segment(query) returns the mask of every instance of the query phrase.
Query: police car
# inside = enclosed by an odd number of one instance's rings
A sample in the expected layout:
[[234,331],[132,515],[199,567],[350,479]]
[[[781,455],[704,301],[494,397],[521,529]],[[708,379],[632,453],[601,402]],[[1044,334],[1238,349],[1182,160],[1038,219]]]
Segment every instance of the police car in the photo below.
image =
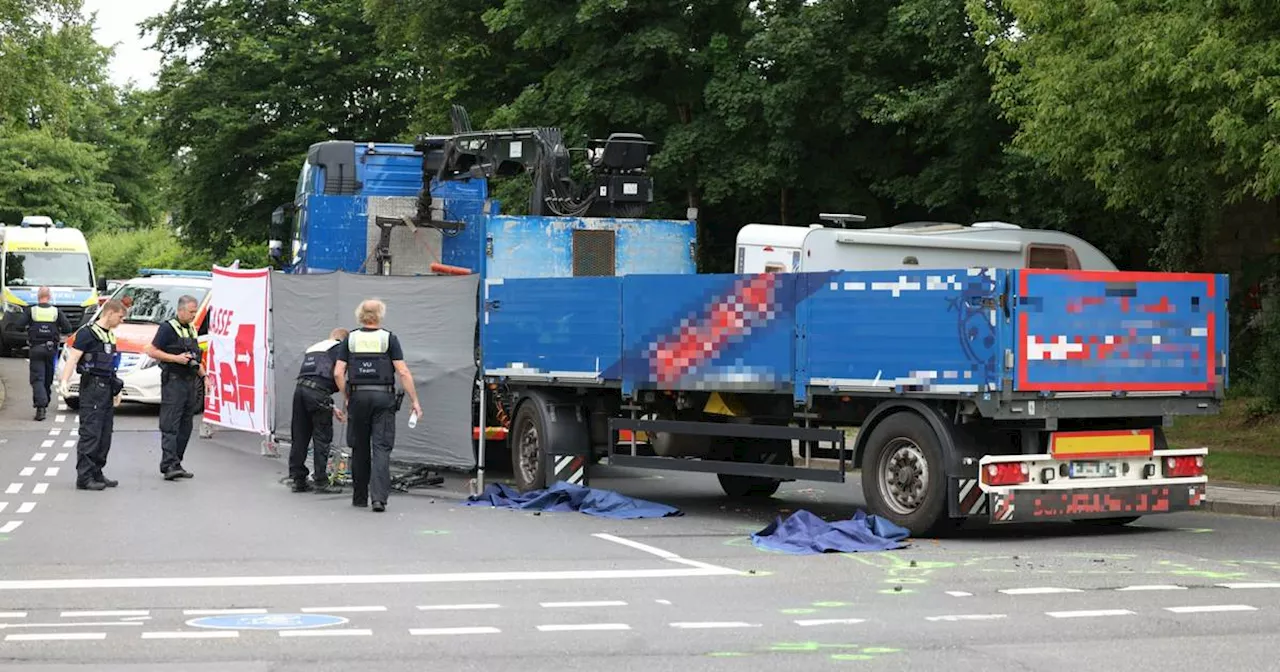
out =
[[[211,294],[212,272],[156,269],[141,269],[139,277],[123,282],[109,298],[124,302],[127,310],[124,320],[116,329],[117,345],[122,355],[118,373],[124,384],[121,400],[157,406],[161,401],[161,383],[160,368],[156,360],[145,354],[145,347],[152,341],[160,324],[175,317],[179,298],[186,294],[198,299],[198,308],[194,323],[204,345],[207,329],[207,317]],[[78,409],[78,377],[72,375],[67,403],[71,409]],[[86,316],[86,324],[97,317],[93,314]],[[58,370],[66,357],[59,357]]]

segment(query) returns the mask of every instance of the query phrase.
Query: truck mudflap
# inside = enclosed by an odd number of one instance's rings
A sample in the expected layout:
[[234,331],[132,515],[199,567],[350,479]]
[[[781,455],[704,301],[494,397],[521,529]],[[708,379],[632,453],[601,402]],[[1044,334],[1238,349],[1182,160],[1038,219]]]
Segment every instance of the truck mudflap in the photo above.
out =
[[1051,437],[1048,454],[989,455],[980,459],[977,483],[966,480],[958,490],[960,509],[967,514],[986,513],[993,523],[1141,516],[1198,509],[1204,503],[1207,481],[1203,467],[1207,449],[1154,450],[1153,430],[1123,430],[1099,432],[1057,432]]

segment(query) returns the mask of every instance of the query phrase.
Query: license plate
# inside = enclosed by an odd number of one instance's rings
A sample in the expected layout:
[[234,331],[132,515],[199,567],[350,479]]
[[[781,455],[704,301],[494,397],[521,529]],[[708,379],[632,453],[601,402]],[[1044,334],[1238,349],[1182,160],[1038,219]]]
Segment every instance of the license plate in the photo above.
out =
[[1091,478],[1114,477],[1117,472],[1116,464],[1111,462],[1098,462],[1094,461],[1082,462],[1077,462],[1070,463],[1070,477],[1075,478]]

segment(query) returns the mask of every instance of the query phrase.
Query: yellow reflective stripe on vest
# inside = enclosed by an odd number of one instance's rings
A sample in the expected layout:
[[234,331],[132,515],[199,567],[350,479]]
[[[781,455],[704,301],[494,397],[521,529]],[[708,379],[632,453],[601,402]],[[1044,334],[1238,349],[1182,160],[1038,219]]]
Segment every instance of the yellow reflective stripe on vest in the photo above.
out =
[[51,323],[57,321],[58,311],[56,307],[50,306],[41,306],[37,305],[32,307],[31,311],[32,321],[44,323]]
[[374,331],[354,331],[349,335],[348,348],[351,353],[366,354],[379,354],[386,353],[389,348],[389,332],[381,329]]
[[116,345],[116,337],[114,333],[103,329],[96,325],[96,324],[91,325],[91,329],[102,343],[108,343],[112,345]]
[[193,340],[197,339],[196,331],[191,325],[183,325],[176,319],[169,319],[169,323],[179,337]]

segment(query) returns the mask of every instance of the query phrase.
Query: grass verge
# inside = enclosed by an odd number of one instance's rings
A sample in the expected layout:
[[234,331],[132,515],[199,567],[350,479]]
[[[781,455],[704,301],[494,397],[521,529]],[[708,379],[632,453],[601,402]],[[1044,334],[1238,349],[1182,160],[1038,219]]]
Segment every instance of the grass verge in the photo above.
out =
[[1249,411],[1250,399],[1227,399],[1221,413],[1215,416],[1179,418],[1167,434],[1171,448],[1208,447],[1207,470],[1211,482],[1230,482],[1259,485],[1280,486],[1280,417],[1257,417]]

